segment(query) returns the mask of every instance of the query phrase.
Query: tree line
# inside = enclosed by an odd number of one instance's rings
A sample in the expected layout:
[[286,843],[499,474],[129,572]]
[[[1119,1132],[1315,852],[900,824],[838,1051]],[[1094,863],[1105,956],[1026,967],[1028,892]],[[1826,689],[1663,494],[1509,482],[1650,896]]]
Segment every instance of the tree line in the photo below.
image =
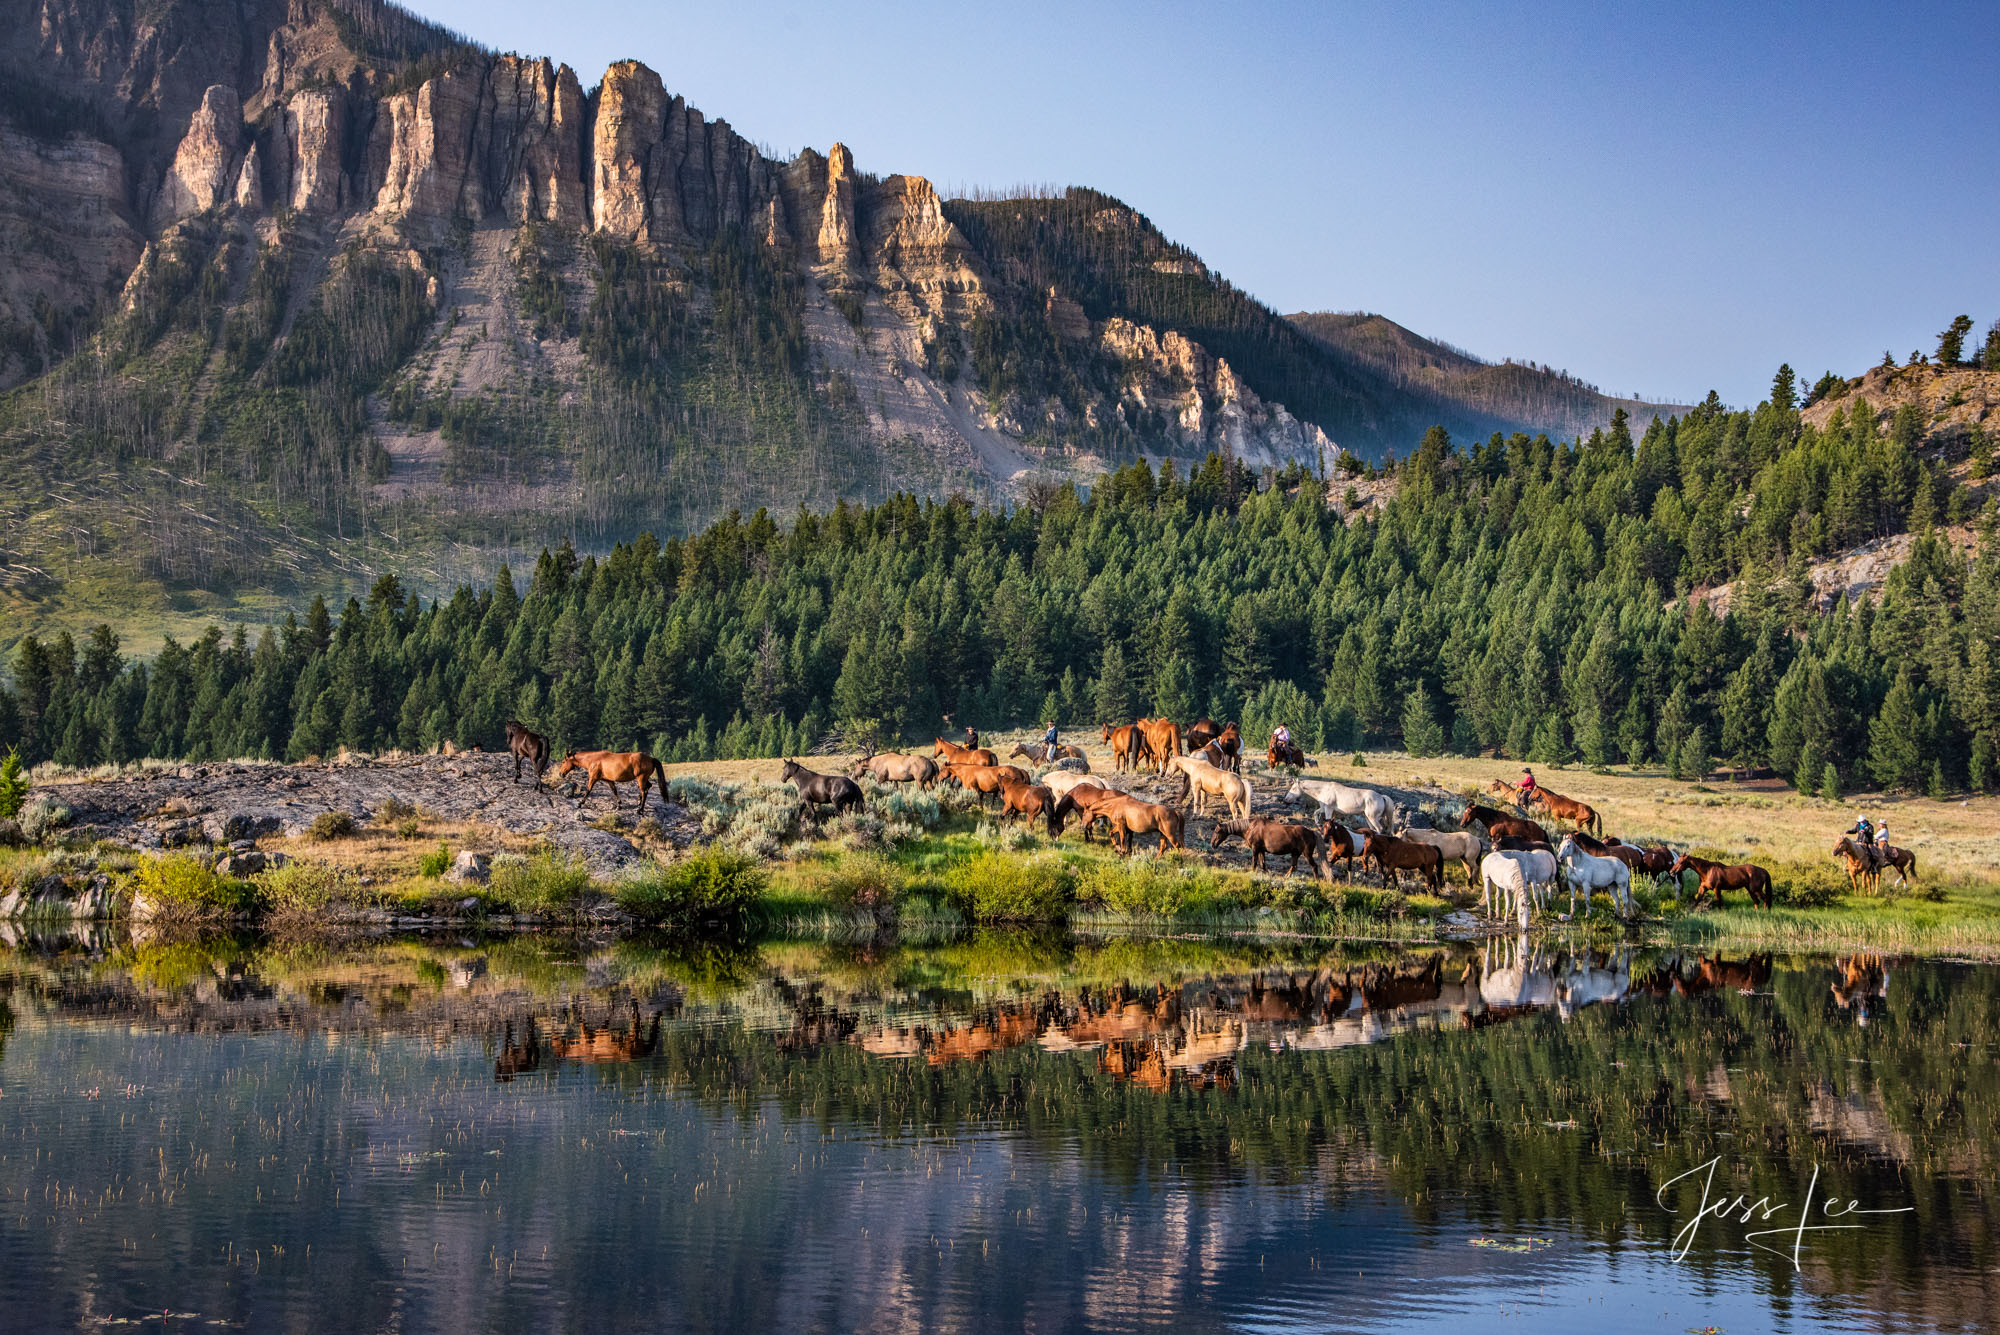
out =
[[[1386,507],[1348,512],[1302,467],[1261,475],[1216,456],[1188,472],[1133,463],[1088,488],[1044,486],[1013,510],[909,497],[777,519],[733,513],[688,539],[637,539],[599,558],[546,550],[529,574],[426,603],[389,576],[336,611],[322,599],[257,638],[214,630],[147,663],[126,660],[112,631],[22,641],[0,702],[0,746],[73,765],[156,757],[303,756],[439,744],[498,746],[506,720],[518,717],[568,747],[644,748],[674,760],[805,751],[836,726],[851,740],[929,740],[946,715],[987,728],[1054,720],[1073,729],[1144,713],[1241,719],[1253,744],[1284,722],[1310,750],[1400,742],[1416,753],[1494,751],[1535,761],[1663,763],[1678,774],[1704,773],[1715,760],[1770,767],[1815,792],[1872,784],[1938,791],[2000,788],[2000,577],[1992,502],[1978,509],[1912,435],[1857,402],[1819,431],[1801,421],[1788,367],[1763,405],[1737,413],[1711,401],[1632,437],[1625,420],[1566,445],[1520,434],[1461,448],[1437,429],[1400,465]],[[1917,536],[1875,601],[1824,603],[1812,589],[1808,560],[1839,543],[1910,530]],[[1961,554],[1934,526],[1976,516],[1980,555]]]

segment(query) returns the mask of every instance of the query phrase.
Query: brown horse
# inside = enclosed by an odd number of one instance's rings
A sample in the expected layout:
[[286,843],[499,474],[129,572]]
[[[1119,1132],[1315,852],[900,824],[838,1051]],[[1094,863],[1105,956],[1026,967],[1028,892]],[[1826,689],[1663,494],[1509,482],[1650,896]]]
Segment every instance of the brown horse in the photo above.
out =
[[1157,772],[1164,774],[1169,760],[1183,753],[1182,735],[1179,726],[1170,719],[1157,719],[1141,720],[1135,725],[1144,757],[1153,763]]
[[1137,736],[1136,725],[1131,724],[1115,727],[1107,723],[1102,726],[1102,738],[1111,748],[1114,760],[1114,772],[1123,772],[1131,767]]
[[550,744],[546,737],[532,731],[517,721],[509,721],[504,727],[509,750],[515,761],[515,784],[521,776],[521,767],[524,760],[534,766],[534,784],[539,789],[550,754]]
[[556,781],[562,784],[570,773],[582,770],[588,777],[586,788],[578,800],[579,807],[586,802],[598,781],[606,783],[614,798],[614,811],[623,803],[616,784],[636,780],[639,787],[638,809],[644,811],[651,781],[659,783],[662,806],[666,806],[666,780],[660,762],[648,753],[638,752],[586,751],[569,753],[557,766]]
[[1551,842],[1545,829],[1533,820],[1508,815],[1492,807],[1474,804],[1467,807],[1461,818],[1461,825],[1482,824],[1486,826],[1488,837],[1496,841],[1503,837],[1512,837],[1532,840],[1546,845]]
[[1442,850],[1435,846],[1388,835],[1370,832],[1363,835],[1363,852],[1364,864],[1372,862],[1380,869],[1386,881],[1393,885],[1399,882],[1401,870],[1414,870],[1431,885],[1433,893],[1441,895],[1443,891]]
[[1319,832],[1325,851],[1325,861],[1328,879],[1331,879],[1332,865],[1336,858],[1342,860],[1345,879],[1353,881],[1353,860],[1358,850],[1358,839],[1348,828],[1333,820],[1327,819],[1321,822]]
[[1578,830],[1589,830],[1601,836],[1602,832],[1601,819],[1595,809],[1586,804],[1538,786],[1526,795],[1529,801],[1539,803],[1556,824],[1570,820]]
[[961,746],[938,737],[934,744],[934,757],[948,764],[963,764],[993,766],[999,763],[998,758],[991,749]]
[[946,763],[940,767],[940,776],[945,781],[985,796],[1000,793],[1006,782],[1027,783],[1029,778],[1026,772],[1015,766],[985,765],[961,763]]
[[1187,728],[1185,738],[1186,745],[1190,750],[1203,746],[1221,735],[1223,728],[1209,717],[1203,716]]
[[1872,889],[1878,885],[1884,867],[1897,870],[1902,885],[1910,884],[1910,874],[1916,870],[1916,858],[1913,851],[1882,844],[1863,845],[1848,837],[1844,837],[1833,847],[1832,854],[1842,862],[1850,878],[1850,890],[1858,890],[1863,883]]
[[1241,766],[1242,736],[1238,724],[1233,721],[1227,724],[1214,740],[1214,745],[1220,748],[1228,763],[1225,767],[1240,774]]
[[1251,868],[1264,871],[1267,854],[1288,855],[1291,860],[1287,875],[1295,874],[1299,859],[1304,856],[1311,872],[1317,877],[1323,876],[1318,861],[1319,835],[1311,828],[1258,818],[1218,821],[1209,836],[1210,849],[1215,849],[1232,838],[1240,838],[1251,853]]
[[1099,816],[1094,809],[1097,805],[1125,795],[1117,790],[1086,782],[1077,784],[1064,793],[1058,800],[1055,813],[1058,822],[1065,822],[1070,813],[1075,812],[1081,817],[1080,831],[1085,842],[1091,842],[1091,831]]
[[1725,865],[1683,853],[1676,860],[1669,870],[1676,878],[1688,870],[1694,870],[1698,877],[1698,888],[1690,903],[1690,907],[1698,906],[1704,895],[1712,895],[1717,908],[1723,905],[1723,891],[1731,889],[1742,889],[1748,893],[1753,906],[1771,909],[1774,903],[1772,882],[1768,871],[1753,864]]
[[1133,835],[1156,831],[1159,836],[1156,859],[1169,847],[1184,851],[1185,816],[1175,808],[1154,804],[1121,793],[1108,800],[1097,803],[1089,810],[1092,817],[1102,816],[1109,822],[1115,848],[1122,857],[1130,854]]
[[870,774],[880,784],[914,782],[925,790],[931,789],[939,773],[938,764],[932,758],[897,753],[864,755],[849,767],[849,776],[858,780],[864,773]]
[[1272,769],[1284,764],[1296,768],[1305,768],[1308,763],[1307,757],[1301,748],[1294,744],[1274,741],[1270,745],[1267,754],[1267,763]]
[[785,759],[783,765],[781,781],[794,784],[804,805],[809,808],[819,805],[831,805],[837,817],[843,810],[859,810],[863,804],[863,795],[858,785],[851,779],[842,775],[828,775],[812,771],[790,759]]
[[1060,837],[1064,821],[1058,814],[1059,802],[1051,790],[1043,785],[1019,782],[1003,782],[1001,787],[1002,805],[1000,819],[1019,817],[1031,823],[1038,817],[1045,819],[1049,837],[1053,839]]

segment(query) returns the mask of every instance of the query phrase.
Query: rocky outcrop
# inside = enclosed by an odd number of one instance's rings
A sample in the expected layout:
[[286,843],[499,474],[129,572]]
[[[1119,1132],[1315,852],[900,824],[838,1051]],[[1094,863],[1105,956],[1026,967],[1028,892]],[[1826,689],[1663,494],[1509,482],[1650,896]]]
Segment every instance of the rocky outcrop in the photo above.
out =
[[[974,256],[965,238],[945,215],[942,202],[929,181],[919,176],[893,175],[869,192],[865,246],[874,284],[897,315],[914,322],[927,315],[947,315],[962,319],[989,307]],[[836,144],[836,153],[844,155],[845,150]]]
[[279,196],[294,210],[306,213],[328,213],[340,207],[346,199],[341,163],[346,101],[338,90],[315,88],[298,93],[287,103],[283,116],[284,159],[280,168],[286,183]]
[[649,240],[645,162],[663,124],[665,92],[657,74],[634,60],[611,65],[599,90],[592,136],[592,227],[617,238],[638,241]]
[[154,225],[163,227],[233,199],[236,178],[237,148],[242,129],[240,104],[235,89],[219,83],[208,88],[183,137],[154,205]]
[[1316,425],[1299,421],[1280,404],[1267,404],[1227,363],[1175,330],[1161,331],[1117,316],[1103,323],[1098,335],[1099,346],[1125,369],[1117,411],[1121,422],[1130,424],[1166,419],[1183,449],[1216,448],[1254,464],[1281,464],[1295,459],[1329,463],[1339,447]]
[[587,221],[585,174],[582,161],[589,110],[575,74],[568,66],[508,56],[496,61],[486,97],[491,123],[483,178],[492,187],[488,203],[514,221],[549,223],[581,228]]

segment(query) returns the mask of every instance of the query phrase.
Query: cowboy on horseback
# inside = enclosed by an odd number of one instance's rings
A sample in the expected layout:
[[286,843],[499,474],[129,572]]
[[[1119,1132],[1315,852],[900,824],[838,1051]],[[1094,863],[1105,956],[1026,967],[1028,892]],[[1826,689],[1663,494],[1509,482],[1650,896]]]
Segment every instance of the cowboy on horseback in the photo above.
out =
[[1287,747],[1291,746],[1292,738],[1287,726],[1281,724],[1274,729],[1272,736],[1273,745]]
[[1524,767],[1522,772],[1524,777],[1518,787],[1521,804],[1527,807],[1536,790],[1537,782],[1530,768]]
[[[1844,833],[1855,836],[1858,844],[1867,857],[1872,867],[1879,868],[1882,862],[1877,829],[1866,816],[1862,816],[1853,827]],[[1882,840],[1886,841],[1886,824],[1880,832]]]
[[1052,764],[1057,757],[1058,745],[1058,729],[1054,721],[1049,721],[1042,740],[1045,753],[1045,760]]

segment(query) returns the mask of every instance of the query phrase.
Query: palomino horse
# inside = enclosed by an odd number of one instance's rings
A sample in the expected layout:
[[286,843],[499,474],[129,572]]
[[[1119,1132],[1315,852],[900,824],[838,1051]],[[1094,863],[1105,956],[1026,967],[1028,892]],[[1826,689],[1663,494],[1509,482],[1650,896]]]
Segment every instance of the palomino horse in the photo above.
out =
[[1309,828],[1271,820],[1248,818],[1217,821],[1209,837],[1210,848],[1215,849],[1232,838],[1240,838],[1251,853],[1251,868],[1264,871],[1267,854],[1288,855],[1291,860],[1287,875],[1295,874],[1299,859],[1304,856],[1311,872],[1317,877],[1323,877],[1317,856],[1320,841],[1318,833]]
[[863,792],[852,779],[842,775],[827,775],[812,771],[788,758],[783,763],[781,781],[795,784],[803,804],[809,808],[820,805],[831,805],[836,816],[846,809],[859,810],[863,804]]
[[509,721],[504,728],[509,750],[515,761],[515,784],[521,776],[521,767],[524,760],[534,767],[534,786],[540,787],[542,774],[548,763],[550,752],[550,745],[546,737],[532,731],[517,721]]
[[569,753],[557,766],[556,781],[561,784],[571,772],[583,771],[589,780],[577,804],[585,803],[598,782],[604,782],[610,789],[614,798],[614,810],[622,804],[617,784],[636,780],[639,787],[639,809],[644,811],[651,781],[659,782],[662,805],[666,806],[666,781],[660,762],[649,754],[638,752],[585,751]]
[[1537,787],[1527,794],[1528,800],[1539,803],[1555,823],[1570,821],[1579,829],[1602,835],[1601,819],[1596,811],[1585,803],[1561,795],[1545,788]]
[[1403,833],[1403,838],[1437,847],[1446,861],[1457,860],[1464,866],[1468,888],[1475,884],[1478,863],[1488,850],[1485,839],[1473,831],[1447,832],[1428,829],[1407,828]]
[[896,753],[867,755],[855,761],[849,770],[850,777],[858,779],[865,773],[870,774],[880,784],[916,782],[921,789],[929,790],[938,777],[938,766],[932,758]]
[[940,758],[948,764],[966,764],[992,766],[999,763],[998,758],[991,749],[961,746],[938,737],[934,744],[934,758]]
[[1222,798],[1230,818],[1246,819],[1250,816],[1251,792],[1249,784],[1238,775],[1216,767],[1195,756],[1176,756],[1167,763],[1167,770],[1182,773],[1187,786],[1185,797],[1191,798],[1195,814],[1202,814],[1206,807],[1206,799],[1211,796]]
[[1704,895],[1712,895],[1717,908],[1723,905],[1723,891],[1730,889],[1741,889],[1747,891],[1753,906],[1771,909],[1775,900],[1769,872],[1753,864],[1724,865],[1683,852],[1670,869],[1671,874],[1678,877],[1688,870],[1695,870],[1698,878],[1698,888],[1690,903],[1690,907],[1698,905]]
[[1505,836],[1534,840],[1546,844],[1552,843],[1545,829],[1533,820],[1508,815],[1491,807],[1475,804],[1467,807],[1461,817],[1461,823],[1468,826],[1477,823],[1485,826],[1489,838],[1496,840]]
[[1903,885],[1910,884],[1910,874],[1916,870],[1916,858],[1913,851],[1882,844],[1864,845],[1845,836],[1832,848],[1833,855],[1842,862],[1850,877],[1851,891],[1865,883],[1871,890],[1876,886],[1885,867],[1896,870]]
[[1092,818],[1101,816],[1109,822],[1115,848],[1122,857],[1130,854],[1133,835],[1156,831],[1159,836],[1156,859],[1169,847],[1184,851],[1185,817],[1178,810],[1120,794],[1109,799],[1095,803],[1088,810]]

